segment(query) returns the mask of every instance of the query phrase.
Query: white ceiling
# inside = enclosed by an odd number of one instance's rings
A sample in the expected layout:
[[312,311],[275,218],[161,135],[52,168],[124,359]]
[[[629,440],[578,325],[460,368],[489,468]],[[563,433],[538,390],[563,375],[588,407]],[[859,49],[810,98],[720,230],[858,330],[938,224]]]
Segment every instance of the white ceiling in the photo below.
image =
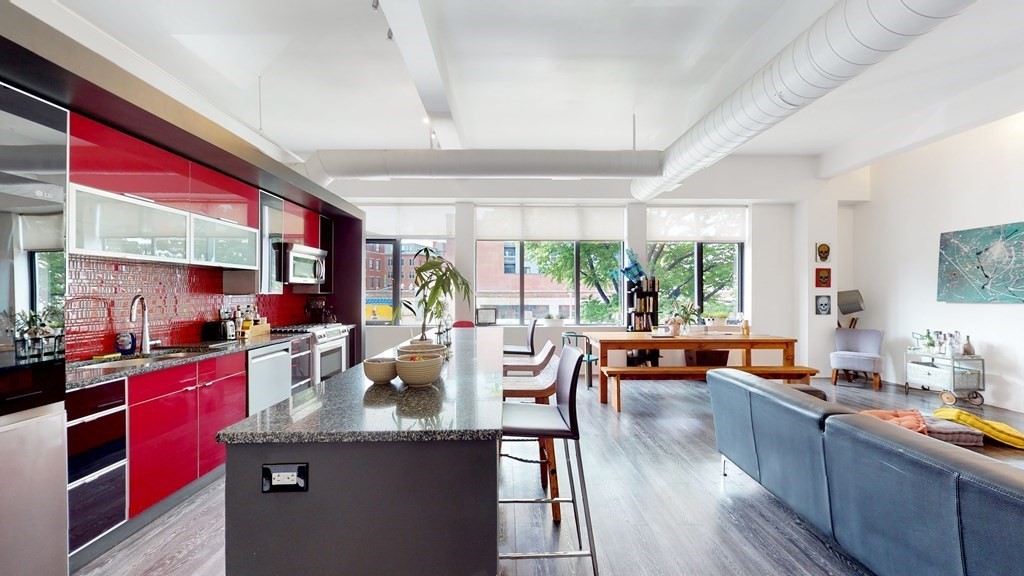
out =
[[[430,127],[423,122],[429,111],[437,126],[450,117],[450,132],[439,131],[441,146],[483,149],[545,149],[620,150],[634,147],[633,115],[637,148],[662,150],[835,3],[830,0],[382,0],[379,12],[371,9],[371,0],[132,0],[60,0],[75,15],[133,51],[205,99],[302,158],[317,150],[430,148]],[[1009,75],[1024,90],[1024,33],[1024,1],[983,0],[897,54],[745,145],[739,153],[829,155],[839,170],[893,152],[892,131],[916,133],[925,141],[955,126],[933,126],[947,103]],[[970,115],[958,114],[959,129],[1024,109],[1024,96]],[[389,26],[395,27],[395,40],[385,38]]]

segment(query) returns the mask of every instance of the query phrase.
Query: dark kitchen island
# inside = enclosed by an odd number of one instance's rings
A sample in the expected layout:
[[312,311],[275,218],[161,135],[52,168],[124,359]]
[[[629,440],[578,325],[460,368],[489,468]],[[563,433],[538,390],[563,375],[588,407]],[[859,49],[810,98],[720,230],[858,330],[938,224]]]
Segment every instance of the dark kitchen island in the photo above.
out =
[[[502,328],[455,329],[451,357],[435,385],[411,389],[397,378],[390,384],[371,384],[360,364],[220,432],[217,440],[227,445],[226,498],[226,563],[227,575],[298,574],[367,575],[433,574],[490,575],[497,574],[498,534],[498,444],[501,434]],[[307,491],[263,493],[264,465],[308,464]]]

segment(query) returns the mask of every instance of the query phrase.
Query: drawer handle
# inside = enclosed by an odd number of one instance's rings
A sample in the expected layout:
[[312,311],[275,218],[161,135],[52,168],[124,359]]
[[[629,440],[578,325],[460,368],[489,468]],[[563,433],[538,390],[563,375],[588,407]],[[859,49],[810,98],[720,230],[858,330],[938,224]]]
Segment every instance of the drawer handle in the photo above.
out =
[[44,392],[42,391],[34,391],[27,393],[23,394],[6,398],[5,401],[13,401],[22,399],[41,394]]
[[121,399],[116,400],[102,404],[96,406],[96,409],[102,409],[119,405],[125,402]]
[[191,386],[185,388],[184,391],[189,391],[196,390],[198,386]]

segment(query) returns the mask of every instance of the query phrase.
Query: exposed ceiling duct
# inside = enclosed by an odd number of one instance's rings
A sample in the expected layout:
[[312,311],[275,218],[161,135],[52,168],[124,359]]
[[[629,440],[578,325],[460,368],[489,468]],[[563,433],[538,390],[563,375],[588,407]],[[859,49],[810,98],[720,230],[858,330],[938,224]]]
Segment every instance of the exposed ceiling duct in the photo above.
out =
[[827,12],[726,99],[713,109],[664,151],[663,171],[658,177],[633,180],[630,193],[637,199],[646,201],[675,188],[693,173],[713,164],[756,136],[859,74],[973,4],[976,0],[843,0]]
[[661,153],[657,151],[591,151],[557,150],[323,150],[314,154],[305,164],[305,171],[315,180],[325,177],[349,179],[424,178],[556,178],[630,179],[661,175]]

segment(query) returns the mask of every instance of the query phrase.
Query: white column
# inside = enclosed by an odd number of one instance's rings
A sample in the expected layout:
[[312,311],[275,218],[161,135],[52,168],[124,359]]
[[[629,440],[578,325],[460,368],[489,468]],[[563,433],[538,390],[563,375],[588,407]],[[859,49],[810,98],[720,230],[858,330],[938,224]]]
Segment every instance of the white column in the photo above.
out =
[[647,224],[645,203],[630,203],[626,205],[625,217],[626,219],[625,228],[626,232],[625,245],[625,249],[631,249],[637,254],[640,265],[647,271],[646,229]]
[[456,267],[464,277],[468,279],[473,287],[472,295],[469,302],[457,300],[455,308],[455,320],[466,320],[473,321],[475,316],[475,213],[474,204],[469,202],[456,202],[455,207],[455,240],[456,252],[454,262]]

